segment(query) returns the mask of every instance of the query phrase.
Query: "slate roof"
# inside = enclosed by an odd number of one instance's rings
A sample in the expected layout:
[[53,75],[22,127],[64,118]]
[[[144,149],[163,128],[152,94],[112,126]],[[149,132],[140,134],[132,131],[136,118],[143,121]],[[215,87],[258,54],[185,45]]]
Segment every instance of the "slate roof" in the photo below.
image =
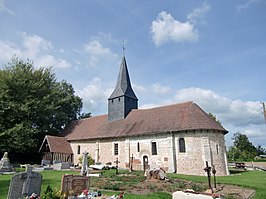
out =
[[61,137],[46,135],[41,146],[39,151],[41,151],[42,148],[45,143],[47,142],[50,150],[50,152],[62,153],[69,154],[73,154],[73,152],[71,147],[69,143],[65,137]]
[[116,86],[113,92],[109,98],[109,100],[112,99],[122,96],[125,96],[130,97],[136,99],[138,99],[137,98],[131,86],[130,79],[127,67],[125,56],[123,56],[120,67],[120,69],[117,81]]
[[194,130],[205,129],[222,131],[225,135],[228,131],[215,121],[196,104],[192,102],[183,103],[148,109],[133,109],[125,119],[111,122],[108,122],[108,115],[102,115],[84,119],[73,122],[65,131],[65,135],[68,140],[80,140],[104,138],[122,137],[144,135],[160,133],[172,131],[178,132],[179,131]]

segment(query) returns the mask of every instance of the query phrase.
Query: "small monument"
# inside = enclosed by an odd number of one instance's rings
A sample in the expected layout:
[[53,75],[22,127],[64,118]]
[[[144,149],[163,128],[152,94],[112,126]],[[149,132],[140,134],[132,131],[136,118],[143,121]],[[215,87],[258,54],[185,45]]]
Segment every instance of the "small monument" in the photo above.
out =
[[6,152],[5,152],[1,160],[0,161],[0,173],[5,172],[11,172],[12,170],[10,163],[10,161],[8,157],[8,153]]
[[27,165],[26,170],[26,172],[24,172],[17,174],[13,176],[10,183],[8,195],[8,199],[23,198],[29,196],[30,196],[34,193],[38,195],[40,195],[41,191],[42,175],[38,173],[32,171],[32,167],[33,168],[31,165]]
[[86,176],[86,175],[88,171],[88,161],[87,156],[88,158],[88,153],[86,152],[83,153],[82,163],[82,167],[80,173],[80,175],[85,176]]
[[61,186],[61,192],[64,194],[68,195],[69,192],[73,192],[73,194],[81,194],[84,190],[88,190],[89,188],[89,177],[77,175],[67,174],[66,174],[62,177]]

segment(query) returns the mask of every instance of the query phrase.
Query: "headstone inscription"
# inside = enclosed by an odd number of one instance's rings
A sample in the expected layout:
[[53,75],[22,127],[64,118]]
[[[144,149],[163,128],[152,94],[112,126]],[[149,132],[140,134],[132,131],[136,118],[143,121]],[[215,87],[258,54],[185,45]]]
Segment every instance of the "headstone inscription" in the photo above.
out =
[[10,183],[8,195],[8,199],[23,198],[29,196],[30,196],[34,193],[38,195],[40,195],[41,190],[42,176],[41,174],[32,171],[32,167],[33,168],[31,165],[27,165],[26,172],[24,172],[17,174],[13,176]]
[[10,163],[10,161],[8,157],[8,153],[6,152],[5,152],[1,160],[0,161],[0,172],[11,172],[12,170]]
[[73,192],[75,194],[81,194],[85,189],[89,189],[89,177],[77,175],[70,174],[66,174],[62,177],[61,186],[61,192],[65,194],[70,193],[68,192]]

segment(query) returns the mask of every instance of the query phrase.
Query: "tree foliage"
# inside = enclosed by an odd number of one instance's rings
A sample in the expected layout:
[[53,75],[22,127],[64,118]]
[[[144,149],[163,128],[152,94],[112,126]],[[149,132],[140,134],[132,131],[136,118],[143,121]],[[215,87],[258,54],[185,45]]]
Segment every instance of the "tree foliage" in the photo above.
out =
[[257,150],[255,146],[250,142],[248,138],[245,134],[240,134],[242,133],[238,132],[234,134],[232,139],[234,140],[233,145],[234,143],[234,146],[229,148],[228,155],[229,160],[240,160],[244,161],[254,159],[257,154]]
[[38,68],[34,68],[32,61],[24,61],[14,57],[0,72],[0,151],[17,152],[28,152],[37,151],[37,150],[46,134],[53,135],[57,135],[73,120],[77,119],[78,116],[82,107],[82,102],[80,97],[74,95],[74,90],[71,84],[70,84],[65,81],[58,82],[51,68],[46,68],[42,67]]
[[89,112],[85,113],[82,113],[79,117],[79,119],[83,119],[92,117],[91,113]]
[[222,121],[219,121],[215,115],[211,113],[207,114],[216,122],[221,125],[222,125],[221,122]]

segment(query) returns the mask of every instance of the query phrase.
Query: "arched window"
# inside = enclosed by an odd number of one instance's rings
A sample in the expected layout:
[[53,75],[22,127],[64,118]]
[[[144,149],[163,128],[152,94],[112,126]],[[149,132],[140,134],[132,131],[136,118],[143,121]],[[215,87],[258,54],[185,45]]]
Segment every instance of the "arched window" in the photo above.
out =
[[77,154],[80,154],[80,145],[78,145],[77,150]]
[[180,138],[179,141],[179,152],[181,153],[185,153],[186,151],[185,142],[184,138]]

